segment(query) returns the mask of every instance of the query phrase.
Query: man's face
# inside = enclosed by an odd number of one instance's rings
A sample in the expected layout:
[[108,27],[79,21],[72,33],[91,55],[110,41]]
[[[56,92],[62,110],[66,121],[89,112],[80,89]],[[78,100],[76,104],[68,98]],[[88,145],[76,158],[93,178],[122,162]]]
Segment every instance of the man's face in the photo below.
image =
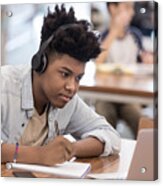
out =
[[68,55],[62,55],[62,56],[55,58],[51,58],[47,68],[45,72],[44,73],[40,75],[40,90],[39,95],[41,92],[41,97],[45,100],[49,102],[55,107],[61,108],[65,106],[65,104],[69,102],[75,94],[77,91],[79,87],[79,82],[83,75],[84,75],[85,65],[85,64],[81,62],[76,59],[71,57]]

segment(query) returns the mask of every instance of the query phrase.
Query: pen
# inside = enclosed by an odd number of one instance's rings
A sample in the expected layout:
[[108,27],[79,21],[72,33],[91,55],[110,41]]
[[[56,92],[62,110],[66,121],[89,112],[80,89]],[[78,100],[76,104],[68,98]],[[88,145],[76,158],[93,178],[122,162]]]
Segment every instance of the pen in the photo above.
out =
[[76,160],[76,157],[75,156],[73,157],[68,161],[71,162],[72,162]]

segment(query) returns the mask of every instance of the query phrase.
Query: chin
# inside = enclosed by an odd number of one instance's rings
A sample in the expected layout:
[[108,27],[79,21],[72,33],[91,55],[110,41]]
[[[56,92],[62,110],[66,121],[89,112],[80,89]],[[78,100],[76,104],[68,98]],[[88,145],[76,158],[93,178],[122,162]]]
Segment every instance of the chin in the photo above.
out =
[[64,108],[65,105],[55,105],[56,108],[60,108],[60,109]]
[[63,103],[53,103],[55,104],[52,103],[53,106],[57,108],[61,108],[60,109],[64,107],[66,107],[64,106],[68,103],[63,102],[65,103],[61,102]]

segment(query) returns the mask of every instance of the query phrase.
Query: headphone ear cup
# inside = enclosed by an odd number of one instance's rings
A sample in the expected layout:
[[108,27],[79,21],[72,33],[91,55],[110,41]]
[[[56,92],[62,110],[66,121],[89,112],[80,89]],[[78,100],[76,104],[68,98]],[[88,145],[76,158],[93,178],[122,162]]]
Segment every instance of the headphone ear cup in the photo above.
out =
[[39,69],[41,61],[40,62],[40,57],[39,53],[36,53],[32,58],[32,69],[36,71]]
[[46,70],[48,62],[48,58],[46,54],[47,53],[40,54],[39,52],[35,54],[32,59],[32,69],[41,74],[42,73]]
[[40,62],[41,60],[41,65],[39,71],[39,73],[43,73],[46,69],[48,64],[48,57],[46,53],[43,53],[41,56],[41,58]]

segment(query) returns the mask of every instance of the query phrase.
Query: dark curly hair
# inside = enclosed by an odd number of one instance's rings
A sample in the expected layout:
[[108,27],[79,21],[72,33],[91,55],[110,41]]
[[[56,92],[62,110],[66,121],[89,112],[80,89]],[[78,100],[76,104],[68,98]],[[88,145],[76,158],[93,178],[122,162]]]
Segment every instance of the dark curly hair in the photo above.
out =
[[[85,20],[80,20],[78,21],[75,16],[75,13],[72,7],[70,8],[68,12],[66,12],[66,10],[64,6],[64,4],[63,3],[60,9],[57,4],[55,7],[55,11],[51,12],[49,8],[48,10],[48,14],[44,18],[44,20],[41,32],[41,41],[40,45],[42,45],[51,35],[55,35],[54,36],[47,48],[46,51],[49,55],[55,52],[61,54],[67,54],[72,57],[81,61],[82,62],[86,62],[93,58],[96,58],[99,54],[101,52],[99,39],[95,33],[90,29],[90,24]],[[60,29],[65,25],[69,25],[71,24],[73,26],[69,26],[65,29]]]

